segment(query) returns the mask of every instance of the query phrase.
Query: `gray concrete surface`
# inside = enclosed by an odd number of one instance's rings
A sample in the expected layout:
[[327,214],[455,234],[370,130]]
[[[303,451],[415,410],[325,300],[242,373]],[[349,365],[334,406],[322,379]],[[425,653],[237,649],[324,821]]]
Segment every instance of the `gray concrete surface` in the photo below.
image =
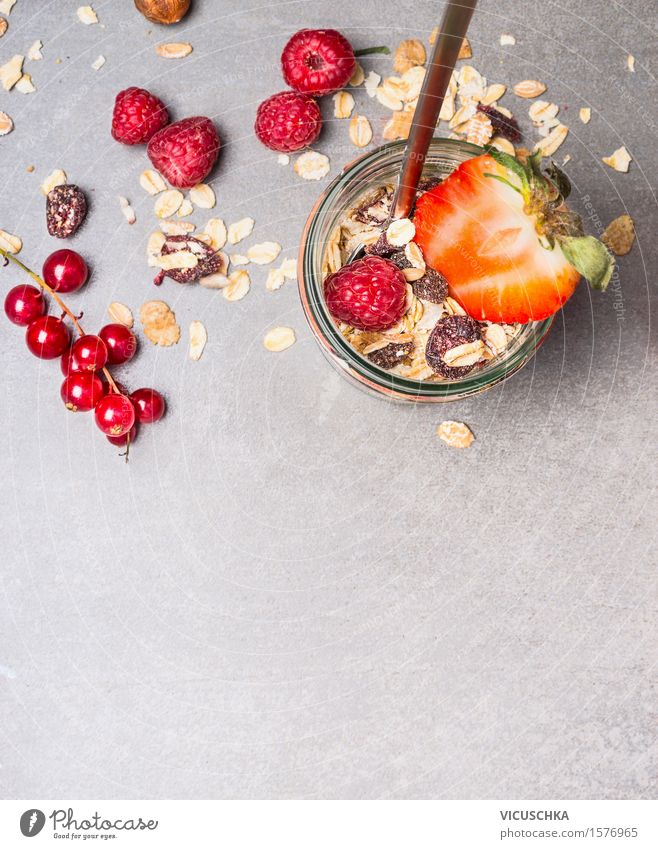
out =
[[[108,133],[114,94],[131,83],[152,88],[178,117],[206,113],[215,119],[226,144],[212,181],[225,221],[252,214],[257,223],[253,241],[278,240],[293,257],[306,213],[322,186],[302,181],[255,141],[250,128],[257,102],[283,87],[276,60],[287,36],[301,26],[334,25],[361,47],[427,35],[440,16],[440,2],[196,2],[195,12],[176,30],[148,26],[127,1],[95,0],[102,26],[83,27],[75,18],[76,0],[18,0],[0,47],[0,62],[42,38],[44,60],[29,65],[38,93],[0,92],[0,108],[12,114],[17,129],[0,141],[0,226],[24,238],[23,260],[37,267],[57,243],[46,235],[40,181],[61,166],[92,198],[88,223],[72,243],[93,265],[93,281],[74,301],[90,331],[102,325],[107,305],[116,298],[134,308],[158,294],[173,307],[182,326],[203,319],[211,337],[201,362],[188,361],[185,342],[165,351],[143,343],[140,354],[119,376],[131,386],[155,385],[169,398],[167,420],[142,433],[127,467],[84,415],[70,416],[59,403],[59,366],[29,357],[20,331],[2,320],[2,594],[0,598],[0,790],[5,797],[645,798],[655,794],[656,494],[655,268],[656,17],[645,0],[560,2],[482,1],[471,30],[475,64],[491,81],[545,80],[571,131],[561,153],[570,153],[577,206],[605,223],[626,210],[636,219],[639,239],[630,256],[620,261],[620,287],[602,296],[580,287],[531,366],[489,394],[449,406],[419,409],[376,401],[341,381],[324,360],[305,325],[294,284],[268,294],[261,268],[248,297],[236,304],[199,287],[152,286],[143,256],[154,215],[137,179],[146,162],[142,149],[117,146]],[[478,439],[468,452],[451,451],[433,435],[443,417],[468,421]],[[332,176],[354,154],[327,101],[327,127],[319,147],[332,157]],[[266,328],[293,325],[299,342],[282,355],[267,354],[260,343]],[[158,40],[188,40],[195,50],[184,62],[166,62],[153,53]],[[629,174],[616,174],[600,162],[623,142],[634,157]],[[386,110],[359,92],[357,102],[380,136]],[[139,219],[131,229],[122,218],[116,195],[130,197]],[[390,74],[390,57],[364,59],[366,68]],[[530,132],[526,103],[505,97]],[[581,104],[593,108],[589,126],[577,121]],[[518,38],[513,49],[498,46],[504,31]],[[23,278],[3,268],[4,289]],[[108,59],[101,72],[89,67],[100,52]],[[628,52],[637,57],[634,75],[625,68]]]

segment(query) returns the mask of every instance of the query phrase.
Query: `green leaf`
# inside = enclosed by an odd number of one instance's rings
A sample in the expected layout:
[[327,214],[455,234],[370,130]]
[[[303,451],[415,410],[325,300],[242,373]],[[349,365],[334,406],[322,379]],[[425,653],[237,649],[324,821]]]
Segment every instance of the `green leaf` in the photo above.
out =
[[521,189],[514,185],[508,180],[497,174],[486,173],[482,176],[489,178],[495,179],[512,189],[519,194],[523,194],[522,193]]
[[529,188],[528,174],[524,167],[515,157],[503,152],[492,146],[488,145],[484,147],[485,152],[493,158],[497,162],[517,176],[521,183],[523,192],[527,192]]
[[391,51],[387,46],[375,46],[377,47],[365,48],[354,52],[355,57],[359,57],[376,54],[382,54],[389,55]]
[[571,185],[570,181],[564,172],[563,172],[552,160],[545,170],[548,178],[556,188],[562,199],[566,201],[571,192]]
[[605,291],[612,275],[614,268],[614,259],[604,244],[592,236],[578,236],[564,238],[560,243],[563,253],[569,262],[588,282],[593,289]]

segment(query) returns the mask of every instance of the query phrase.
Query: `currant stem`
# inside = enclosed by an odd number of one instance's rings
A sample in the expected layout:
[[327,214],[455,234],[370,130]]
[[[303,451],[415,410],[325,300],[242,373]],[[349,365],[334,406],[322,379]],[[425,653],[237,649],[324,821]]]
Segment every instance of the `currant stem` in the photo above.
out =
[[[80,337],[85,335],[82,327],[77,316],[69,309],[65,303],[53,289],[39,276],[8,251],[0,248],[0,253],[6,260],[14,263],[29,275],[37,284],[40,288],[48,293],[66,316],[70,319]],[[121,394],[111,374],[105,366],[102,370],[114,393]]]
[[375,46],[377,47],[366,48],[359,50],[355,51],[354,55],[358,58],[359,57],[376,54],[383,54],[390,55],[390,49],[386,46]]

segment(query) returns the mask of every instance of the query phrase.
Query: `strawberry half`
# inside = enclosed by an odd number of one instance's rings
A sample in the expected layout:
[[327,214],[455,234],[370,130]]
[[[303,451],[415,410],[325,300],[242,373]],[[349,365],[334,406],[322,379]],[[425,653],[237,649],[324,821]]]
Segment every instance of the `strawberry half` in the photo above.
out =
[[464,162],[442,182],[419,198],[414,218],[416,231],[415,240],[421,248],[427,263],[447,278],[450,293],[473,318],[495,322],[520,323],[544,319],[558,311],[573,293],[582,273],[594,288],[604,290],[613,272],[614,261],[604,245],[593,237],[584,235],[580,218],[564,204],[570,188],[567,178],[552,164],[545,175],[541,170],[541,157],[535,154],[523,162],[494,149],[488,149],[487,153]]

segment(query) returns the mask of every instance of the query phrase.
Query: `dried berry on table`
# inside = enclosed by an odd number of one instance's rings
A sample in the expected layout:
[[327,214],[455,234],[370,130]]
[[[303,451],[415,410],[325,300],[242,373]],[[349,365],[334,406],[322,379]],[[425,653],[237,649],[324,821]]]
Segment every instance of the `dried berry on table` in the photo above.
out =
[[66,238],[74,234],[82,224],[87,214],[87,202],[84,194],[76,185],[58,185],[47,194],[47,207],[46,212],[48,233],[58,238]]
[[492,106],[480,103],[476,106],[478,111],[487,115],[491,123],[494,135],[502,136],[511,142],[516,143],[521,140],[521,132],[515,117],[508,117],[496,109]]
[[[480,358],[476,353],[484,348],[481,337],[481,329],[479,324],[469,316],[452,315],[438,321],[427,342],[425,354],[428,365],[438,374],[446,378],[460,378],[466,376],[473,368]],[[455,360],[451,359],[449,352],[459,348],[463,355]],[[455,364],[451,365],[446,356]]]
[[225,266],[224,255],[198,239],[190,236],[174,235],[167,238],[161,249],[160,257],[180,253],[190,253],[197,257],[198,263],[192,267],[186,267],[162,269],[156,277],[154,281],[156,285],[160,284],[165,276],[170,278],[179,283],[191,283],[202,277],[220,272],[225,273]]

